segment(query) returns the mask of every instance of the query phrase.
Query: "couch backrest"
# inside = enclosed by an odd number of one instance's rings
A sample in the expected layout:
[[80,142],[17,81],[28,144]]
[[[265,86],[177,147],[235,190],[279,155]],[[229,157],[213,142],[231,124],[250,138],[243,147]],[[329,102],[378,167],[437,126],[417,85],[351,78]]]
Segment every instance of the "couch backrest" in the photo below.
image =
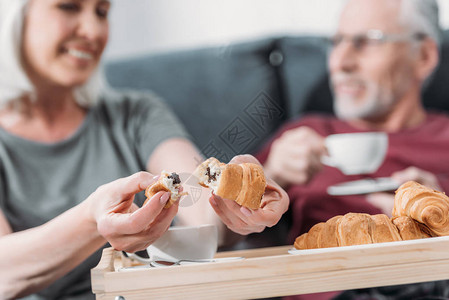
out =
[[[294,118],[303,113],[311,111],[332,112],[332,98],[329,88],[326,58],[326,45],[322,37],[302,37],[284,37],[260,40],[227,46],[136,57],[124,60],[108,62],[105,67],[107,79],[112,86],[145,90],[152,90],[167,102],[178,116],[192,136],[194,141],[205,156],[215,156],[226,162],[236,154],[252,152],[259,148],[285,120]],[[423,95],[426,108],[449,111],[449,84],[445,84],[449,77],[449,31],[445,31],[441,64]]]
[[198,146],[206,156],[214,156],[226,162],[236,154],[253,151],[263,143],[266,139],[286,118],[285,106],[281,97],[277,78],[278,74],[270,61],[270,55],[276,47],[275,39],[265,39],[258,41],[228,46],[137,57],[125,60],[109,62],[105,67],[107,79],[113,87],[131,88],[145,90],[152,90],[168,103],[184,124]]
[[327,55],[326,44],[323,38],[319,37],[285,37],[278,40],[278,50],[284,58],[283,63],[279,66],[278,71],[289,118],[295,118],[301,113],[307,110],[310,94],[320,80],[326,75],[327,69],[326,59]]

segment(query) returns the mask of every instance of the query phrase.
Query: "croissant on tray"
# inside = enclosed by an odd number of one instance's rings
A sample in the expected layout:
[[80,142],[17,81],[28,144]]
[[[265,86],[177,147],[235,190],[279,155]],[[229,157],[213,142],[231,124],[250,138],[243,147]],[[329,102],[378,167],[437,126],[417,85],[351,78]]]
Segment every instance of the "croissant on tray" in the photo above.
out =
[[200,185],[213,189],[214,193],[220,197],[236,201],[240,205],[253,209],[259,209],[262,197],[265,191],[266,185],[266,181],[263,169],[260,165],[252,163],[230,164],[226,164],[221,162],[215,158],[211,157],[198,166],[194,174],[198,179]]
[[343,216],[335,216],[327,221],[316,224],[307,232],[297,237],[293,246],[297,249],[309,249],[356,245],[398,241],[432,237],[428,228],[409,217],[403,216],[391,219],[385,214],[370,215],[362,213],[349,213]]
[[335,216],[327,221],[316,224],[307,232],[296,238],[294,247],[298,249],[309,249],[356,245],[426,238],[436,236],[449,235],[449,198],[443,193],[431,189],[415,182],[409,182],[405,183],[398,188],[395,195],[395,201],[391,219],[385,214],[371,215],[360,213],[349,213],[343,216]]
[[449,235],[449,197],[443,193],[429,188],[413,181],[409,181],[400,186],[396,191],[394,207],[392,213],[393,217],[408,216],[425,225],[430,229],[433,234],[438,236]]
[[402,239],[403,240],[408,240],[426,238],[434,236],[428,227],[418,222],[407,216],[401,216],[399,217],[393,217],[392,220],[393,223],[397,228]]

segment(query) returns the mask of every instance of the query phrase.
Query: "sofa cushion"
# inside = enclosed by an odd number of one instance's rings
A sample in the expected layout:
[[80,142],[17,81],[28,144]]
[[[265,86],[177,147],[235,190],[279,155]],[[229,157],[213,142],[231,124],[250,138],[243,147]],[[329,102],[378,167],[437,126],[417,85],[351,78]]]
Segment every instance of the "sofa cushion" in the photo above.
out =
[[135,57],[124,60],[107,62],[105,66],[107,80],[113,87],[143,89],[151,90],[163,98],[172,108],[184,124],[198,146],[206,156],[214,156],[226,162],[236,154],[251,152],[258,148],[284,120],[286,114],[280,96],[276,73],[270,62],[269,58],[275,44],[272,38],[252,42],[205,49],[179,51],[164,54]]
[[285,37],[280,39],[278,43],[278,48],[283,57],[283,61],[279,68],[279,74],[289,118],[293,118],[304,111],[307,104],[308,97],[318,82],[327,73],[326,52],[326,44],[324,39],[320,37],[312,37],[302,36],[300,37]]

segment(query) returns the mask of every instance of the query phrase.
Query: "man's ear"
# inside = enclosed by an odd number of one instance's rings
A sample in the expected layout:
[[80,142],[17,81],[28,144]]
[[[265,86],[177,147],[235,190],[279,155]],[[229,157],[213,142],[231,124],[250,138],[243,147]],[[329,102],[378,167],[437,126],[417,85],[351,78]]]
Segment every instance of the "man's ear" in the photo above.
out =
[[421,43],[421,44],[417,58],[418,61],[416,65],[416,75],[424,82],[432,73],[438,65],[440,60],[439,49],[437,44],[434,40],[429,38],[425,38]]

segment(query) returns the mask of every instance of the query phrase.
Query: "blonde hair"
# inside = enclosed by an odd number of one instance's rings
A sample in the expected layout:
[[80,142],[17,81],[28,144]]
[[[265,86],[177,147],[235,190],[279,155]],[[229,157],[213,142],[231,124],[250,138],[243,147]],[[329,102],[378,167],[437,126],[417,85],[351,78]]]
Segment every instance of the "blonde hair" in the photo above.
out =
[[[30,0],[0,0],[0,106],[4,106],[10,102],[29,95],[30,99],[34,99],[35,93],[35,88],[29,79],[23,67],[21,59],[21,51],[23,27],[27,4]],[[78,104],[84,107],[89,107],[97,102],[100,92],[106,85],[101,68],[97,68],[85,84],[74,89],[74,96]]]

